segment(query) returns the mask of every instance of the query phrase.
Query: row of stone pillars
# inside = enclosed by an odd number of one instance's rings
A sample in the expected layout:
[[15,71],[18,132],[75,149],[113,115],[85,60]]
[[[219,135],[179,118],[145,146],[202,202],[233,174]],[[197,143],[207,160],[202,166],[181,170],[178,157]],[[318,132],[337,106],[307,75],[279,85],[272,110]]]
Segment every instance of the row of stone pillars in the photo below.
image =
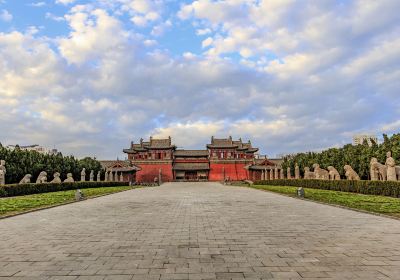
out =
[[118,176],[118,172],[115,172],[115,175],[114,172],[110,171],[106,171],[105,174],[105,181],[116,182],[123,182],[123,176],[121,171],[119,175]]
[[268,180],[283,179],[285,178],[283,169],[276,167],[278,168],[272,169],[268,169],[262,170],[261,176],[261,180]]

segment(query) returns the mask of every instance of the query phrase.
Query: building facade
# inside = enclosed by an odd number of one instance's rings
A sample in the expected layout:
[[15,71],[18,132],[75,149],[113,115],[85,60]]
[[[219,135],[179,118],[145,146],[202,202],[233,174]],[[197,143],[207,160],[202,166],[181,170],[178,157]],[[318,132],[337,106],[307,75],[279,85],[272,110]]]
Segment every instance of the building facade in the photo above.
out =
[[374,135],[358,134],[353,136],[353,145],[361,145],[365,142],[363,141],[367,141],[368,145],[371,146],[373,142],[377,144],[378,142],[378,138]]
[[242,140],[233,140],[232,137],[222,139],[211,137],[211,143],[205,145],[207,149],[201,150],[186,150],[178,149],[172,143],[171,137],[164,139],[155,139],[151,137],[148,142],[141,139],[139,143],[131,143],[130,148],[122,150],[128,155],[128,159],[132,165],[138,166],[141,170],[137,171],[135,179],[139,182],[151,182],[155,180],[160,180],[161,182],[178,181],[218,181],[231,180],[233,181],[250,179],[248,166],[253,165],[258,148],[253,148],[251,142],[242,142]]

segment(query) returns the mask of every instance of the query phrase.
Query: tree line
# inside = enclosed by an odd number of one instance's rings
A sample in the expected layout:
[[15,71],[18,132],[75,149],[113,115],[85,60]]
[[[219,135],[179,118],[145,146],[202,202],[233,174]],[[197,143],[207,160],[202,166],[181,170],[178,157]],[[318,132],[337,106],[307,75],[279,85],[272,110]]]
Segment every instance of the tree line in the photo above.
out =
[[89,177],[90,170],[94,170],[95,174],[102,169],[100,162],[93,158],[87,157],[80,160],[77,159],[72,156],[63,156],[61,152],[54,154],[42,154],[36,151],[28,151],[20,149],[17,145],[14,150],[7,149],[0,144],[0,159],[6,161],[6,184],[18,183],[26,174],[32,174],[32,182],[34,182],[41,171],[45,171],[48,176],[48,180],[52,181],[54,172],[58,172],[62,175],[60,177],[63,181],[66,177],[67,173],[72,173],[75,180],[80,180],[80,174],[83,168],[86,168],[87,181]]
[[347,144],[340,148],[332,148],[319,152],[313,152],[299,153],[292,155],[288,155],[284,156],[282,166],[286,173],[287,167],[291,168],[292,177],[294,174],[294,170],[296,162],[299,166],[302,177],[304,173],[304,167],[310,167],[312,170],[312,165],[316,163],[320,164],[320,167],[325,169],[329,166],[335,167],[344,178],[344,165],[349,164],[358,173],[361,179],[366,180],[370,179],[370,161],[372,157],[376,157],[380,163],[384,164],[386,160],[386,153],[391,150],[392,156],[400,166],[400,134],[395,134],[389,138],[386,134],[383,134],[383,143],[379,144],[373,141],[370,147],[365,139],[362,144],[357,145]]

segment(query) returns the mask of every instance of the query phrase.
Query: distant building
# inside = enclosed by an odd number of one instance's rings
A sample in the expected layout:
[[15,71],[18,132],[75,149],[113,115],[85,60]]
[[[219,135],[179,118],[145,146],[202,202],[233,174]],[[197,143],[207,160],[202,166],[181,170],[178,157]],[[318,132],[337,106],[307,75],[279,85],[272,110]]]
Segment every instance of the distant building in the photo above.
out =
[[178,149],[172,142],[170,137],[165,139],[155,139],[150,136],[150,141],[144,141],[141,139],[139,143],[132,143],[128,149],[123,149],[124,153],[128,154],[128,160],[134,165],[139,167],[136,178],[138,182],[150,182],[157,178],[162,182],[173,181],[202,181],[245,180],[249,179],[249,172],[246,167],[254,164],[255,154],[259,148],[253,148],[250,141],[243,143],[241,139],[233,141],[232,137],[220,139],[212,137],[211,143],[206,145],[206,149],[202,150],[190,150]]
[[360,135],[357,135],[353,136],[353,145],[359,145],[363,144],[364,140],[366,140],[369,146],[372,146],[372,141],[375,141],[373,142],[378,143],[378,140],[376,136],[374,135],[358,134]]
[[56,149],[48,149],[42,146],[35,144],[33,145],[22,146],[16,145],[10,145],[6,146],[6,149],[10,150],[14,150],[17,146],[19,146],[20,149],[26,151],[35,151],[42,154],[48,154],[50,155],[57,154],[58,150]]

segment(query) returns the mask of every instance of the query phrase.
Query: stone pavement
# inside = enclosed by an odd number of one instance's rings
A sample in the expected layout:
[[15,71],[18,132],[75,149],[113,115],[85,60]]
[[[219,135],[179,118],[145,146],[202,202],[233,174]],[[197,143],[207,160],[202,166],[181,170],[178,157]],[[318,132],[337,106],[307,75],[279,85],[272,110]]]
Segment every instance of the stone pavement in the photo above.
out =
[[146,188],[128,191],[81,202],[0,220],[0,280],[7,279],[319,279],[323,278],[346,279],[400,279],[400,221],[390,219],[300,200],[248,188],[223,186],[216,183],[169,183],[157,188]]

